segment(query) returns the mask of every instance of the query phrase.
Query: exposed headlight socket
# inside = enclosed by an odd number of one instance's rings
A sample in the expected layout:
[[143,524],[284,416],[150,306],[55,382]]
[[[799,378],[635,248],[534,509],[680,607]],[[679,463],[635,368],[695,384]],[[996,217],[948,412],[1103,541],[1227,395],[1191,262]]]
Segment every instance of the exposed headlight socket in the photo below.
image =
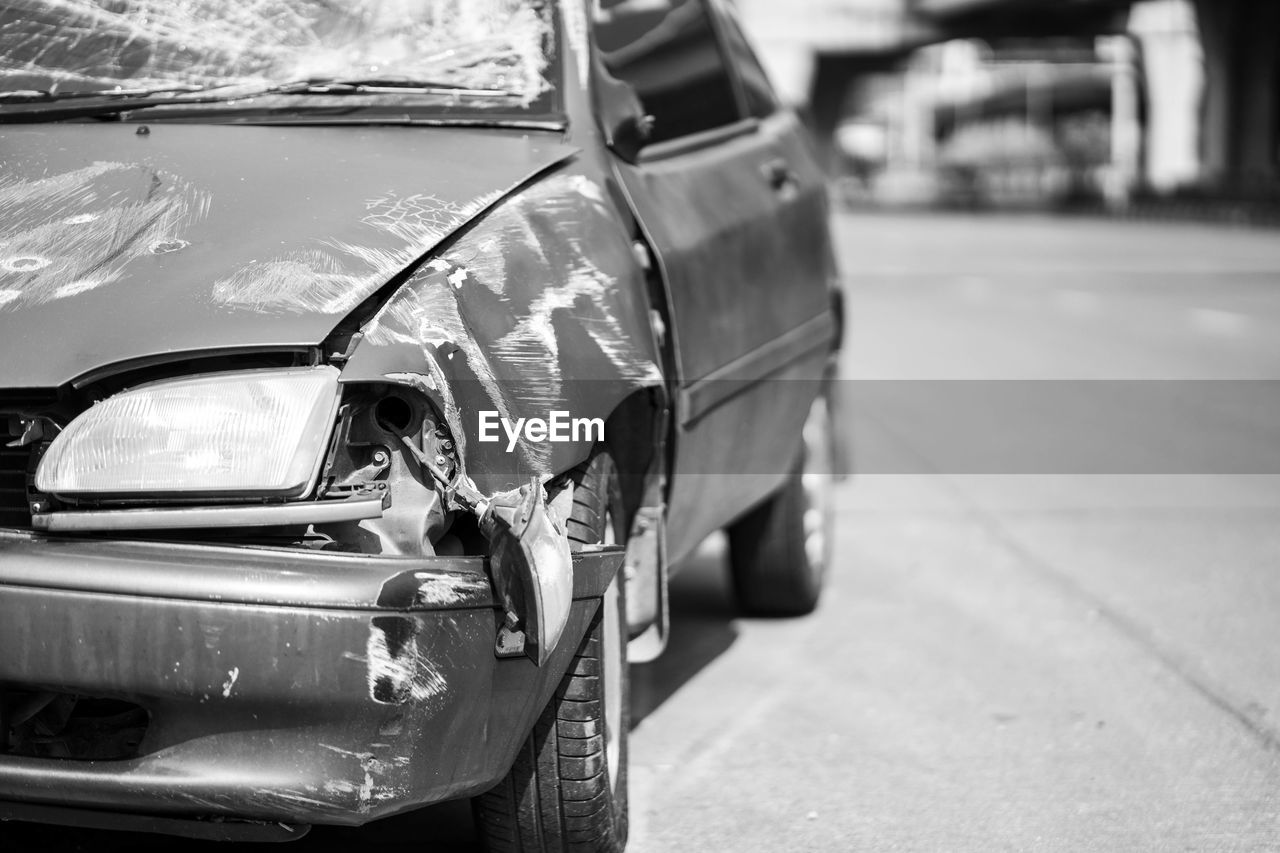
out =
[[411,402],[398,394],[390,394],[377,402],[374,406],[373,415],[376,425],[396,436],[410,435],[416,431],[415,427],[422,422],[422,416]]
[[[339,421],[321,479],[321,493],[328,499],[378,491],[387,495],[388,508],[379,520],[360,523],[361,531],[348,527],[326,527],[322,532],[336,540],[359,544],[361,550],[376,553],[409,555],[430,554],[449,526],[451,515],[435,480],[424,473],[404,444],[425,447],[436,457],[448,453],[441,448],[442,437],[449,435],[438,425],[441,420],[429,400],[407,389],[392,384],[364,383],[345,386]],[[451,455],[447,456],[451,468],[454,463]]]

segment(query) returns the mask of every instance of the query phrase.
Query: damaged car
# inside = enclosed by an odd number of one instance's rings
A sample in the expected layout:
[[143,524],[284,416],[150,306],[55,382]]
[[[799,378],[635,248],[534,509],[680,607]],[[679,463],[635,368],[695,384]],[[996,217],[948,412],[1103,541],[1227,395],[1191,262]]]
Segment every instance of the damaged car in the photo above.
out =
[[821,171],[799,120],[779,104],[729,7],[717,0],[258,0],[6,0],[0,10],[0,481],[0,818],[226,839],[297,839],[312,825],[357,825],[444,800],[470,798],[490,850],[622,850],[627,832],[628,663],[654,659],[667,642],[667,578],[710,532],[727,530],[733,587],[746,612],[795,616],[816,606],[829,549],[830,383],[842,322]]

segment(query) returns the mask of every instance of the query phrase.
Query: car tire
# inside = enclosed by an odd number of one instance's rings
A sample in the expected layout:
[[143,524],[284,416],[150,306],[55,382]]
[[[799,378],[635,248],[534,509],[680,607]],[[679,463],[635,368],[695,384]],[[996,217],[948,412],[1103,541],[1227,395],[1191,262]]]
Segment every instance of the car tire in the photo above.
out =
[[752,616],[796,616],[811,613],[820,600],[826,568],[830,561],[834,446],[831,420],[825,396],[820,395],[813,403],[803,429],[803,443],[793,468],[780,490],[731,525],[728,530],[730,571],[734,594],[740,610]]
[[[475,800],[476,822],[487,850],[500,853],[622,853],[627,839],[627,735],[629,727],[629,686],[624,629],[626,619],[624,579],[615,576],[563,680],[520,751],[505,780]],[[622,518],[620,492],[612,458],[600,453],[574,471],[573,507],[567,526],[572,550],[586,545],[621,541],[617,526]]]

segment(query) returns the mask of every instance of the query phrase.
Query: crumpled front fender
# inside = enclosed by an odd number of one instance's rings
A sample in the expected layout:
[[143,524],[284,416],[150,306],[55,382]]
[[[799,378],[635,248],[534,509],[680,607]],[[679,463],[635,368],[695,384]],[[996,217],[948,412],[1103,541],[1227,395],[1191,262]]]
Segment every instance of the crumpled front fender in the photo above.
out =
[[595,441],[587,437],[559,443],[521,440],[511,449],[500,431],[498,441],[480,442],[480,414],[491,411],[497,419],[548,418],[554,411],[568,412],[568,418],[606,418],[623,399],[638,389],[662,386],[643,273],[634,257],[631,239],[601,184],[583,174],[563,170],[506,199],[445,250],[419,268],[368,323],[343,372],[342,382],[389,382],[413,387],[432,399],[446,419],[465,471],[481,494],[492,495],[565,471],[588,455]]

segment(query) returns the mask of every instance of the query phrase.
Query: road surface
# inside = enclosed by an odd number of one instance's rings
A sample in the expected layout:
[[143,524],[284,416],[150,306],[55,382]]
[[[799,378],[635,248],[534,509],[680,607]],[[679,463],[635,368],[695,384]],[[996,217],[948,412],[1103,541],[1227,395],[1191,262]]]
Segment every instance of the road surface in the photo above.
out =
[[[661,661],[633,668],[634,727],[631,743],[631,853],[690,851],[1280,851],[1280,471],[1277,396],[1265,381],[1280,379],[1280,242],[1273,232],[1064,219],[859,214],[836,222],[852,320],[844,367],[853,395],[855,452],[868,470],[839,488],[834,566],[821,610],[806,620],[736,619],[724,583],[721,542],[712,541],[674,581],[672,643]],[[318,830],[292,850],[392,845],[439,852],[475,849],[465,807],[450,805],[357,832]],[[5,848],[167,849],[170,840],[24,829]],[[945,443],[954,432],[965,433],[961,448]]]
[[[638,669],[635,684],[651,706],[633,733],[633,851],[1238,851],[1280,851],[1280,479],[1272,452],[1280,443],[1274,380],[1280,378],[1280,244],[1273,232],[1042,218],[857,215],[836,224],[853,315],[845,367],[854,394],[886,404],[882,412],[854,403],[857,456],[879,473],[857,477],[840,491],[835,565],[820,613],[800,622],[734,619],[712,550],[673,589],[676,632],[666,660]],[[936,441],[948,424],[946,410],[918,398],[930,379],[987,395],[994,380],[1010,381],[992,436],[1020,451],[992,457],[989,473],[944,443],[938,459],[908,445],[913,435]],[[1133,417],[1153,433],[1145,444],[1105,410],[1076,413],[1072,430],[1097,434],[1083,443],[1016,405],[1034,381],[1030,401],[1050,406],[1058,390],[1100,405],[1124,391]],[[942,430],[894,421],[895,397],[936,418]],[[1210,407],[1212,380],[1234,380],[1225,407]],[[1064,463],[1052,454],[1055,439],[1074,454]]]

